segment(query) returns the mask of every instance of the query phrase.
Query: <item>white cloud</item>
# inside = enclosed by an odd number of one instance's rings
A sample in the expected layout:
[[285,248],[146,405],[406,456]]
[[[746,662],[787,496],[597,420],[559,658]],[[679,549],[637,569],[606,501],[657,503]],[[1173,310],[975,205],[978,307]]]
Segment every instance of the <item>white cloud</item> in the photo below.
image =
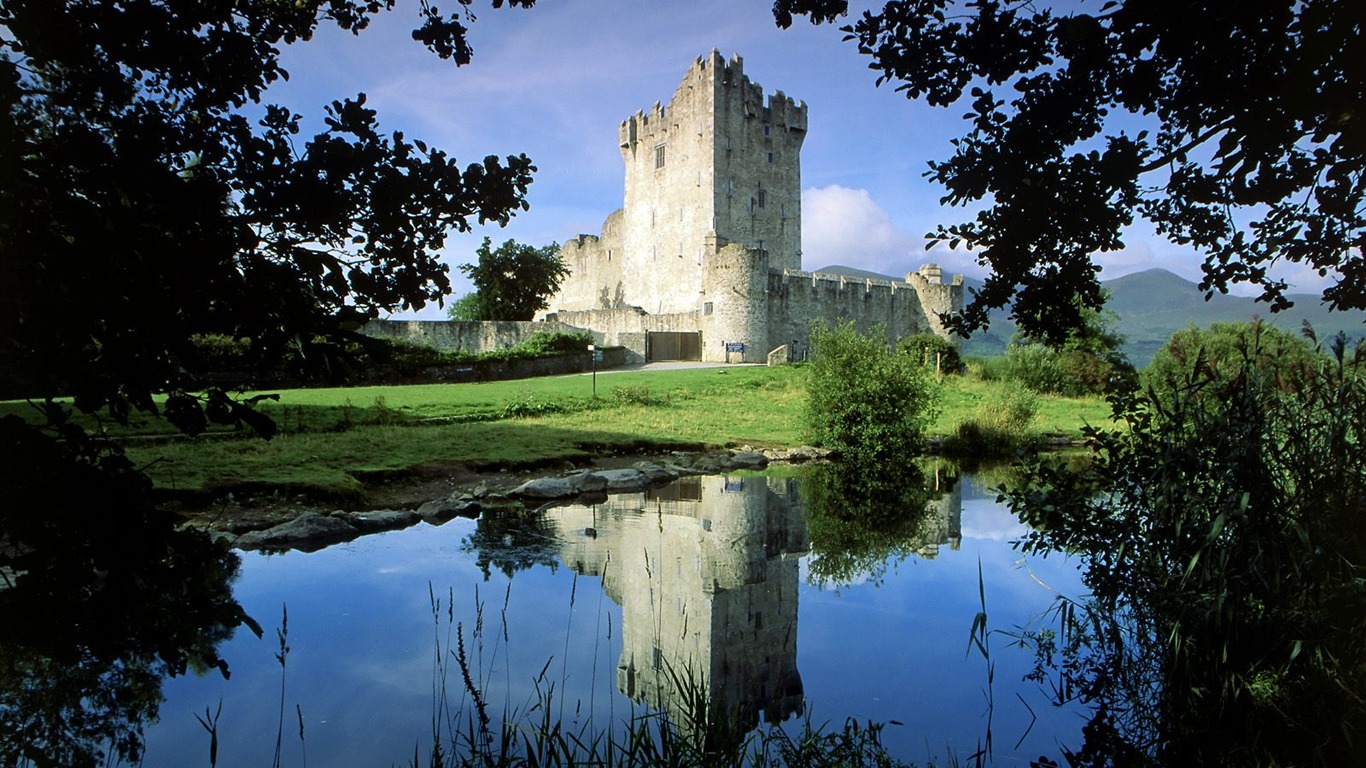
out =
[[967,254],[940,248],[928,253],[924,249],[923,229],[913,232],[897,224],[883,207],[877,203],[866,189],[855,189],[833,184],[825,187],[809,188],[803,192],[802,206],[803,266],[807,269],[817,269],[832,265],[841,265],[899,276],[916,269],[923,263],[932,261],[941,265],[947,273],[979,274],[980,270]]

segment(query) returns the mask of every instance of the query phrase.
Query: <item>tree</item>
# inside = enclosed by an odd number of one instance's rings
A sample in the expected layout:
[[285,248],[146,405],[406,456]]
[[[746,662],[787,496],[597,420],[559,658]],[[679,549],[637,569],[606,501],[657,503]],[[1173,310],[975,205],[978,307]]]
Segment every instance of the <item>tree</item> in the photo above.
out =
[[[381,312],[422,306],[448,292],[447,268],[436,258],[449,231],[468,231],[474,221],[503,223],[522,208],[534,167],[526,156],[488,157],[462,168],[445,152],[398,133],[384,134],[363,93],[325,106],[321,131],[304,140],[302,115],[262,102],[268,85],[288,75],[279,64],[280,46],[307,40],[323,22],[358,33],[394,0],[217,3],[170,0],[5,0],[0,5],[0,369],[6,384],[38,400],[43,425],[8,416],[0,420],[0,613],[13,618],[0,641],[0,656],[17,664],[81,666],[71,681],[88,687],[49,694],[22,675],[0,681],[0,718],[22,733],[11,715],[46,728],[19,746],[84,761],[106,725],[62,723],[63,713],[87,705],[108,710],[112,758],[136,761],[138,720],[155,714],[156,692],[145,690],[143,667],[178,675],[189,667],[226,669],[215,644],[241,623],[260,631],[230,596],[226,553],[199,531],[177,529],[177,516],[159,508],[147,479],[114,445],[93,439],[54,395],[74,394],[76,408],[126,422],[134,409],[162,414],[188,433],[214,422],[245,424],[269,435],[272,423],[226,391],[190,394],[197,340],[211,334],[250,342],[250,357],[261,365],[336,339]],[[464,24],[424,3],[416,39],[457,64],[470,60]],[[175,600],[155,602],[136,591],[150,589]],[[40,635],[56,639],[40,649],[29,642]],[[115,680],[127,664],[129,690]]]
[[[113,3],[78,0],[6,0],[0,13],[0,369],[23,372],[28,395],[74,394],[82,411],[107,407],[117,420],[135,409],[154,411],[153,392],[172,392],[166,414],[191,431],[208,419],[246,418],[241,405],[220,397],[205,403],[182,392],[193,334],[220,334],[250,340],[256,360],[271,362],[287,349],[346,332],[384,311],[420,307],[448,292],[447,268],[437,258],[448,232],[470,230],[473,221],[502,223],[527,205],[524,196],[534,168],[526,156],[488,157],[462,168],[444,151],[398,133],[384,134],[363,93],[325,106],[322,131],[303,139],[303,116],[262,101],[270,84],[287,76],[279,61],[280,46],[307,40],[323,22],[357,33],[393,1],[331,0],[325,3],[192,3],[146,0]],[[470,57],[463,24],[423,3],[423,25],[413,35],[439,54],[463,64]]]
[[450,304],[447,310],[448,319],[452,321],[459,321],[466,322],[482,320],[483,310],[478,292],[471,292],[464,295]]
[[[1202,254],[1207,296],[1239,282],[1258,286],[1273,312],[1288,307],[1287,285],[1269,271],[1277,264],[1301,264],[1338,278],[1322,295],[1333,309],[1366,308],[1366,110],[1366,34],[1366,6],[1332,0],[1181,4],[1112,0],[1091,11],[1009,0],[894,0],[845,27],[884,84],[936,106],[965,105],[968,127],[948,160],[931,163],[927,176],[945,188],[944,202],[981,207],[974,220],[930,232],[930,242],[967,246],[992,273],[953,327],[965,333],[986,326],[988,310],[1013,303],[1013,316],[1028,333],[1058,343],[1081,321],[1081,311],[1102,306],[1094,254],[1123,248],[1123,229],[1141,217],[1161,234]],[[827,22],[845,8],[827,0],[781,0],[774,6],[781,26],[794,12]]]
[[[486,237],[477,251],[478,264],[462,264],[460,268],[471,280],[476,289],[478,316],[470,319],[530,321],[536,313],[548,306],[548,302],[570,270],[558,257],[559,245],[554,243],[541,247],[520,244],[510,239],[494,250],[490,250],[491,240]],[[455,318],[453,305],[451,317]]]
[[1078,311],[1079,325],[1069,330],[1060,343],[1021,331],[1007,348],[1004,365],[1006,376],[1037,392],[1077,396],[1102,394],[1117,387],[1131,386],[1136,378],[1136,371],[1121,350],[1125,339],[1113,328],[1117,319],[1113,312],[1083,308]]
[[1247,323],[1214,323],[1206,328],[1192,327],[1176,332],[1155,355],[1143,374],[1143,382],[1160,398],[1169,398],[1179,391],[1190,397],[1192,384],[1213,378],[1230,379],[1246,375],[1258,376],[1268,391],[1288,391],[1298,388],[1303,382],[1313,380],[1312,373],[1328,362],[1309,340],[1258,320]]
[[811,361],[807,383],[806,423],[815,441],[837,452],[849,463],[876,466],[889,462],[899,464],[923,449],[923,435],[938,413],[940,392],[932,372],[911,355],[894,353],[885,342],[885,332],[879,327],[867,334],[858,332],[851,321],[829,328],[816,321],[811,328]]

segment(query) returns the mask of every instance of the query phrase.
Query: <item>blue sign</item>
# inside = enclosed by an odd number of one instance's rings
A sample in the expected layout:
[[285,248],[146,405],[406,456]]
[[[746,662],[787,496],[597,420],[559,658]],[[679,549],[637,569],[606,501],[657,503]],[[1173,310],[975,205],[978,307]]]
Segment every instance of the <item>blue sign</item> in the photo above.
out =
[[725,350],[728,354],[732,352],[743,353],[746,346],[742,343],[734,342],[727,342],[725,345]]

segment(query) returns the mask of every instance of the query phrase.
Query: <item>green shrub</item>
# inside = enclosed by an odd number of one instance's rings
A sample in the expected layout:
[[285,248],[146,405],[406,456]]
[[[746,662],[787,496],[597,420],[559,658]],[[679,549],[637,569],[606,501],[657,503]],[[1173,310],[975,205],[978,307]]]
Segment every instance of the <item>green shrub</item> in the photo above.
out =
[[1133,380],[1134,371],[1123,358],[1101,355],[1078,349],[1055,350],[1039,344],[1016,344],[1009,347],[998,372],[999,379],[1018,383],[1038,393],[1062,395],[1072,397],[1101,394],[1109,390],[1113,384]]
[[528,358],[557,354],[586,351],[589,344],[593,343],[593,336],[586,332],[571,333],[549,332],[537,332],[514,348],[519,354]]
[[940,391],[930,372],[907,355],[894,354],[885,343],[883,331],[878,327],[868,336],[857,331],[851,323],[842,323],[830,328],[818,323],[811,327],[811,362],[808,370],[806,422],[814,440],[851,460],[871,463],[902,459],[921,450],[924,432],[937,415]]
[[189,337],[192,347],[191,360],[185,361],[197,371],[227,371],[247,369],[251,362],[251,343],[249,339],[237,338],[224,334],[196,334]]
[[647,386],[641,385],[639,386],[613,387],[612,392],[613,400],[620,405],[628,405],[649,406],[667,404],[669,397],[654,395]]
[[559,399],[553,400],[538,399],[530,391],[524,391],[514,399],[506,403],[502,411],[502,418],[528,418],[553,414],[573,412],[578,409]]
[[[1366,448],[1366,345],[1349,351],[1341,338],[1312,366],[1288,365],[1276,355],[1299,356],[1297,344],[1276,352],[1282,334],[1224,328],[1236,342],[1229,357],[1206,348],[1185,361],[1191,373],[1167,394],[1142,391],[1114,398],[1118,428],[1086,430],[1094,449],[1082,467],[1043,458],[1028,467],[1027,481],[1006,492],[1013,511],[1033,529],[1019,545],[1026,552],[1063,552],[1080,557],[1087,597],[1059,602],[1048,636],[1033,630],[1021,638],[1035,647],[1052,690],[1079,692],[1094,715],[1084,729],[1105,738],[1104,754],[1129,754],[1133,764],[1207,765],[1362,765],[1363,692],[1366,688],[1366,527]],[[1200,359],[1232,362],[1230,367],[1190,364]]]
[[1142,375],[1142,383],[1161,397],[1170,398],[1174,392],[1190,388],[1195,381],[1230,380],[1246,374],[1254,374],[1272,389],[1286,391],[1296,388],[1327,361],[1307,339],[1254,319],[1248,323],[1215,323],[1206,328],[1192,327],[1176,332],[1156,354]]
[[1013,384],[997,392],[982,402],[973,417],[959,424],[953,436],[945,442],[944,449],[949,454],[998,455],[1014,452],[1030,438],[1030,426],[1039,410],[1039,398],[1037,393],[1019,384]]
[[949,340],[934,334],[916,334],[902,338],[898,345],[898,351],[911,357],[924,367],[947,374],[958,374],[963,372],[964,364],[957,345]]

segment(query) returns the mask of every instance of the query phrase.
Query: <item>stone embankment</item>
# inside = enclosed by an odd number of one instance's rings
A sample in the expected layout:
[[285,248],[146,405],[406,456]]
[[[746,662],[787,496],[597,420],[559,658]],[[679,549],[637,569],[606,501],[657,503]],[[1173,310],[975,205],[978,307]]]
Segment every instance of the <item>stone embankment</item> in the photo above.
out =
[[705,453],[674,452],[660,459],[639,461],[625,468],[572,470],[558,475],[533,478],[514,486],[498,486],[485,482],[457,491],[447,497],[429,501],[414,509],[391,509],[360,512],[341,510],[329,512],[307,511],[283,523],[246,531],[213,530],[213,534],[237,549],[275,551],[290,550],[313,551],[371,533],[404,528],[423,522],[437,526],[456,517],[476,518],[488,507],[519,508],[530,511],[561,503],[594,503],[604,501],[608,494],[637,492],[687,476],[763,469],[772,462],[795,463],[828,458],[830,452],[805,445],[799,448],[757,451],[745,450]]

